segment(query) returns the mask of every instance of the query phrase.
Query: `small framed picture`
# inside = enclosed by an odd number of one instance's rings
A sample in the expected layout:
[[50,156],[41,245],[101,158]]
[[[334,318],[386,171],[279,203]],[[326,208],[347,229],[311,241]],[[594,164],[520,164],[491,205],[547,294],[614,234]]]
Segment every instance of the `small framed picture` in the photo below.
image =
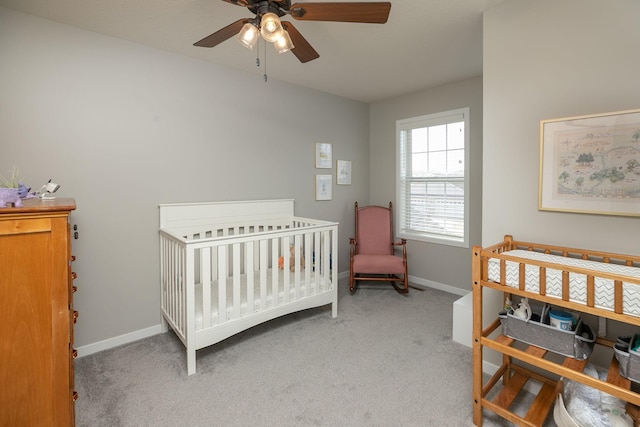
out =
[[326,200],[332,200],[332,175],[315,175],[315,198],[317,201]]
[[352,162],[345,160],[337,160],[336,167],[337,185],[351,185],[351,178]]
[[315,167],[321,169],[332,169],[332,143],[322,143],[316,142],[315,147]]

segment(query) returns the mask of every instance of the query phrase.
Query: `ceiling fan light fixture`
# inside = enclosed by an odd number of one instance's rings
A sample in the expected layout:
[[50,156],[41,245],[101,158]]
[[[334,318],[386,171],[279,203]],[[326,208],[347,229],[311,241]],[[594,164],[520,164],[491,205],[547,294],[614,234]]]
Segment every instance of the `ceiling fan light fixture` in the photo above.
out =
[[281,37],[277,39],[274,43],[274,47],[277,54],[280,54],[289,51],[295,47],[288,32],[283,29],[281,33]]
[[262,36],[265,40],[270,42],[274,42],[280,38],[283,30],[282,25],[278,16],[275,13],[269,12],[263,15],[261,19],[260,27],[260,32]]
[[244,25],[240,31],[237,36],[238,41],[244,46],[252,50],[256,44],[259,36],[259,31],[257,27],[249,22]]

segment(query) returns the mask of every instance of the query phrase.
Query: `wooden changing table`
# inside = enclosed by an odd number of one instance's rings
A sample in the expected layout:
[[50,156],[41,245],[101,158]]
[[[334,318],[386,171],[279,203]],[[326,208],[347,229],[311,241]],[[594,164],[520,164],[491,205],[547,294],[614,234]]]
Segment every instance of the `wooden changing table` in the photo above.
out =
[[[550,377],[557,376],[576,381],[595,388],[624,400],[633,405],[640,405],[640,394],[630,391],[630,381],[620,376],[618,362],[613,356],[605,382],[582,373],[588,361],[554,356],[548,357],[552,353],[540,347],[515,345],[515,340],[496,332],[501,324],[498,318],[483,329],[482,301],[484,288],[489,288],[557,306],[614,320],[632,325],[640,326],[640,317],[623,314],[623,283],[640,286],[640,279],[631,277],[561,265],[510,257],[508,251],[518,249],[634,267],[640,267],[640,257],[515,241],[508,235],[503,242],[486,248],[475,246],[472,251],[473,325],[473,420],[475,425],[482,426],[484,409],[489,410],[518,425],[527,426],[540,426],[546,419],[562,386],[561,382]],[[595,307],[594,302],[594,278],[614,280],[614,307],[613,311]],[[540,384],[540,390],[524,417],[513,413],[509,408],[530,379]],[[487,383],[483,385],[483,350],[485,346],[502,354],[502,364]],[[569,299],[569,275],[573,273],[586,274],[586,305]],[[545,277],[547,268],[562,270],[562,298],[546,295]],[[524,277],[525,265],[533,265],[540,269],[539,291],[535,293],[526,289]],[[505,265],[507,260],[518,262],[520,274],[517,287],[506,286]],[[491,257],[500,259],[501,283],[488,280],[488,262]],[[595,344],[612,347],[614,343],[607,339],[598,337]],[[500,381],[503,386],[491,400],[487,396]],[[553,375],[540,374],[540,370]]]

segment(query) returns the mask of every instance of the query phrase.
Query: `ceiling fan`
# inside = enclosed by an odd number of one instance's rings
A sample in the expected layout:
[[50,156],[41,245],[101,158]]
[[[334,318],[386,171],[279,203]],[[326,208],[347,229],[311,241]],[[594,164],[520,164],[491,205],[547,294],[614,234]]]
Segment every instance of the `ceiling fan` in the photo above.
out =
[[222,0],[226,2],[245,7],[255,14],[255,18],[246,18],[240,19],[227,26],[196,42],[194,46],[211,48],[236,35],[241,43],[252,50],[260,34],[267,41],[273,42],[277,52],[281,53],[291,50],[302,64],[315,59],[320,56],[291,22],[282,21],[278,18],[288,15],[297,20],[366,23],[386,23],[391,7],[391,2],[374,2],[322,3],[316,2],[291,4],[291,0]]

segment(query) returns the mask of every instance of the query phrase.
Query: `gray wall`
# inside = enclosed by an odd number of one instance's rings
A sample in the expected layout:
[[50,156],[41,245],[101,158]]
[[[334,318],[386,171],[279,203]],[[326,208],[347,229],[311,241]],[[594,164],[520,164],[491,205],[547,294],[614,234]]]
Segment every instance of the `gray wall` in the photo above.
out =
[[[638,254],[636,234],[640,219],[537,211],[538,155],[538,124],[543,119],[639,108],[638,54],[640,3],[635,0],[511,0],[484,12],[484,76],[368,105],[277,82],[273,75],[265,85],[259,72],[247,74],[29,16],[0,7],[0,94],[0,172],[19,166],[27,184],[36,188],[50,178],[63,185],[60,196],[75,197],[79,207],[72,220],[80,227],[80,239],[74,242],[78,290],[75,303],[81,314],[75,331],[78,347],[156,327],[159,321],[157,204],[166,202],[274,198],[295,198],[297,214],[341,222],[340,271],[347,271],[347,238],[353,232],[353,202],[383,204],[395,199],[395,120],[467,106],[471,109],[471,244],[492,244],[508,233],[520,239]],[[416,242],[409,242],[410,275],[422,283],[461,293],[470,289],[470,250]],[[353,160],[353,185],[334,186],[332,202],[313,201],[314,141],[333,142],[334,159]]]
[[[26,184],[37,189],[51,177],[63,187],[56,195],[76,198],[78,208],[71,219],[79,228],[80,239],[73,242],[77,260],[72,267],[78,274],[75,307],[81,314],[75,330],[77,348],[128,334],[154,333],[159,326],[158,203],[278,198],[294,198],[297,215],[340,221],[339,271],[348,271],[348,238],[353,228],[352,200],[368,201],[369,105],[278,82],[273,75],[265,84],[260,73],[248,74],[0,8],[0,172],[5,173],[17,164]],[[314,175],[329,170],[314,170],[315,141],[332,142],[334,159],[352,160],[352,186],[333,186],[333,201],[314,201]]]
[[[640,3],[636,0],[510,0],[484,13],[484,114],[483,209],[482,240],[485,246],[501,241],[504,234],[512,234],[516,239],[536,242],[640,255],[640,218],[540,211],[537,207],[539,151],[539,120],[619,111],[640,108],[640,56],[637,51],[640,46]],[[609,320],[607,334],[611,337],[633,333],[633,328]],[[606,367],[611,354],[597,354],[592,359]],[[583,315],[590,325],[597,326],[597,320]],[[493,363],[500,364],[497,355]]]
[[640,45],[640,3],[636,0],[518,0],[506,2],[485,12],[484,19],[484,112],[483,213],[482,240],[485,245],[499,242],[505,234],[512,234],[516,239],[634,254],[640,254],[640,218],[541,211],[537,209],[539,150],[539,120],[609,112],[640,108],[640,56],[638,52]]
[[[370,199],[372,204],[386,205],[389,201],[396,202],[396,120],[403,119],[465,107],[469,107],[470,133],[470,246],[481,243],[482,176],[482,122],[483,118],[482,93],[482,76],[447,85],[372,104],[370,114],[371,143],[370,162]],[[471,248],[462,248],[417,241],[407,241],[409,273],[413,282],[442,289],[453,293],[464,294],[471,290]]]

